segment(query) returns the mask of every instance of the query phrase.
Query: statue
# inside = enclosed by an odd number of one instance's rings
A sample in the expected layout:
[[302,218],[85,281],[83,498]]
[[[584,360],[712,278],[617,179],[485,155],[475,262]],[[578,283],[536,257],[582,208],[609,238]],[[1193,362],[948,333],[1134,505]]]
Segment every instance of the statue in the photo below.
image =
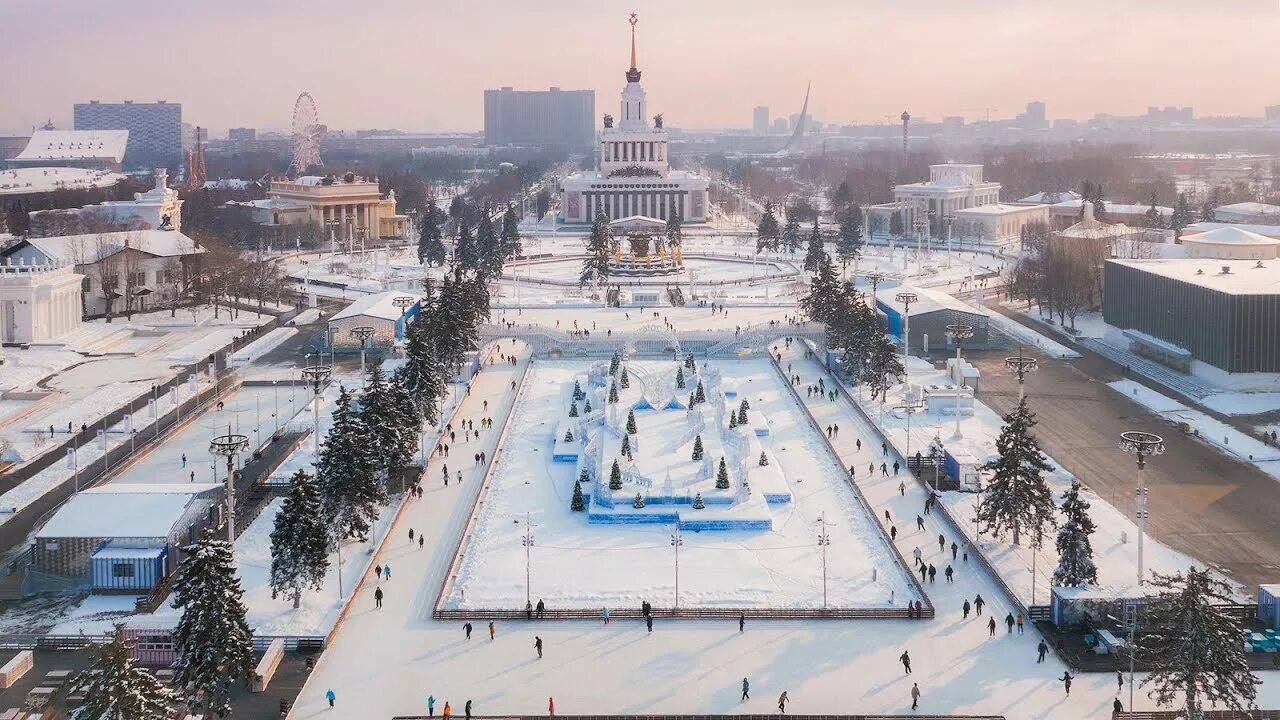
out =
[[663,115],[660,113],[654,116],[653,120],[655,129],[663,129]]
[[162,214],[159,225],[156,229],[167,231],[172,229],[172,218],[170,214]]
[[603,117],[603,122],[604,128],[608,129],[613,128],[613,124],[614,120],[611,114],[606,113]]

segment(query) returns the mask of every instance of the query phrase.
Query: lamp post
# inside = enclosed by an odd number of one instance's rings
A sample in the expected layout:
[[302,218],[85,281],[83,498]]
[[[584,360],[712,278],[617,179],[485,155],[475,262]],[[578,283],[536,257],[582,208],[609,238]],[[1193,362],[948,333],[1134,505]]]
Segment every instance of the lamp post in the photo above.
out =
[[895,300],[903,304],[903,362],[904,376],[909,384],[908,356],[909,352],[909,309],[911,304],[917,302],[919,298],[917,294],[913,292],[900,292],[895,295]]
[[1019,403],[1021,404],[1025,397],[1025,378],[1027,374],[1038,369],[1038,361],[1032,357],[1027,357],[1023,355],[1021,346],[1019,346],[1019,352],[1018,356],[1010,357],[1006,357],[1004,363],[1006,369],[1014,372],[1018,380],[1019,388]]
[[360,343],[361,363],[361,381],[363,386],[365,382],[366,362],[366,352],[368,344],[368,340],[374,336],[376,332],[375,328],[367,326],[359,326],[351,329],[350,333],[352,337],[358,339]]
[[407,335],[407,322],[405,318],[405,314],[408,308],[417,304],[418,300],[412,296],[405,295],[401,296],[397,296],[392,299],[392,305],[401,310],[400,327],[400,332],[402,336]]
[[1138,560],[1137,564],[1138,584],[1142,585],[1144,581],[1143,551],[1145,530],[1148,513],[1147,507],[1148,491],[1145,481],[1146,457],[1163,454],[1165,450],[1165,444],[1162,436],[1142,431],[1126,431],[1121,433],[1119,444],[1120,449],[1135,455],[1138,469],[1138,487],[1135,492],[1138,530]]
[[871,285],[872,289],[872,307],[874,308],[878,300],[877,290],[878,284],[886,277],[882,274],[877,272],[872,272],[865,276],[867,280]]
[[[947,324],[946,329],[947,335],[956,343],[956,361],[953,372],[960,373],[961,346],[964,340],[973,337],[974,333],[973,327],[965,324]],[[955,403],[955,414],[956,418],[954,438],[959,440],[962,436],[960,425],[960,403],[962,383],[952,378],[956,384]]]
[[911,420],[911,416],[923,409],[923,403],[918,403],[906,402],[895,406],[894,409],[903,412],[907,415],[907,425],[906,448],[904,458],[907,460],[909,468],[910,458]]
[[819,529],[817,539],[818,545],[821,549],[822,572],[823,586],[823,610],[827,609],[828,603],[827,580],[827,549],[830,545],[830,537],[827,530],[828,524],[825,520],[825,511],[820,514],[818,521]]
[[683,543],[680,527],[677,522],[671,535],[670,542],[674,549],[675,569],[675,587],[674,606],[678,611],[679,603],[679,550]]
[[952,226],[956,216],[952,213],[948,212],[943,215],[943,219],[945,223],[946,232],[947,254],[947,268],[951,267],[952,259]]
[[531,602],[531,549],[534,544],[534,537],[532,531],[533,526],[530,519],[530,515],[527,511],[525,524],[526,528],[526,532],[522,540],[522,544],[526,551],[526,607],[530,606]]
[[331,377],[331,367],[327,365],[316,365],[303,368],[301,372],[303,379],[312,385],[314,394],[313,405],[313,446],[317,463],[319,459],[319,406],[321,390]]
[[212,454],[225,457],[227,470],[226,487],[227,523],[228,543],[234,543],[235,537],[235,494],[234,467],[236,458],[238,454],[247,450],[249,445],[247,436],[240,434],[231,433],[228,425],[228,432],[211,440],[209,449]]

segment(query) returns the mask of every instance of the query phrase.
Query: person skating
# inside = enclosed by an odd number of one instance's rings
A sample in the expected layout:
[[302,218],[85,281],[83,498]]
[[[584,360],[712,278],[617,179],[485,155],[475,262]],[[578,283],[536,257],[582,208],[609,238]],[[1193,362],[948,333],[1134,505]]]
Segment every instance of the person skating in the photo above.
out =
[[918,707],[918,701],[921,695],[919,688],[917,683],[914,683],[910,693],[912,700],[912,704],[911,708],[914,712]]
[[939,547],[941,553],[945,550],[945,539],[944,535],[940,533],[938,537]]
[[383,569],[383,576],[389,581],[391,578],[391,569],[389,564],[384,564]]
[[977,615],[982,615],[985,602],[979,593],[977,594],[974,601],[975,610]]
[[554,697],[548,697],[548,714],[551,718],[555,716],[555,708]]
[[418,538],[418,543],[420,551],[423,548],[425,539],[423,535],[420,534]]
[[382,589],[379,585],[379,587],[375,588],[374,596],[375,600],[375,605],[376,609],[380,609],[382,607],[384,594]]
[[1117,682],[1117,689],[1118,691],[1122,689],[1124,684],[1124,676],[1122,671],[1117,670],[1116,674]]
[[962,608],[963,612],[963,618],[967,619],[969,616],[971,608],[970,602],[966,599],[963,604]]
[[471,718],[472,714],[472,700],[468,699],[465,703],[464,708],[464,714],[465,718]]
[[539,659],[543,659],[543,641],[539,636],[535,636],[535,640],[534,647],[537,653]]
[[1113,700],[1113,714],[1118,714],[1124,712],[1123,706],[1118,697]]
[[918,566],[922,564],[922,553],[919,547],[917,545],[913,550],[914,565]]
[[994,616],[989,618],[988,626],[989,632],[989,637],[995,637],[996,631],[996,622]]
[[897,532],[896,527],[891,525],[890,530],[891,540],[896,541]]
[[951,549],[953,556],[953,561],[957,559],[958,546],[956,542],[953,541],[951,545]]
[[1064,684],[1064,689],[1067,696],[1071,695],[1070,694],[1071,685],[1073,677],[1068,673],[1070,672],[1064,671],[1064,674],[1061,680]]
[[900,462],[895,460],[893,464],[893,472],[894,476],[898,475],[900,468]]
[[919,567],[919,571],[921,575],[921,583],[927,582],[928,566],[922,560]]
[[545,603],[541,598],[536,605],[536,612],[538,619],[543,619],[545,611]]
[[882,442],[882,454],[887,457],[887,444],[884,442]]
[[381,580],[382,573],[382,569],[381,565],[375,565],[374,570],[378,580]]
[[429,717],[434,717],[434,712],[435,700],[434,695],[428,695],[427,701],[427,705]]
[[470,640],[473,628],[472,624],[470,622],[466,622],[463,627],[465,634],[465,638],[468,642]]
[[919,531],[925,531],[925,525],[923,519],[921,515],[917,515],[916,521],[917,525]]
[[334,690],[328,689],[325,694],[326,699],[330,708],[334,708],[336,699],[336,694]]
[[780,713],[785,715],[785,706],[789,699],[787,691],[784,690],[779,696],[777,705],[779,709]]
[[651,615],[649,615],[645,617],[646,624],[648,633],[651,633],[653,628],[653,619]]
[[1024,630],[1024,617],[1020,612],[1016,617],[1016,622],[1018,634],[1023,634]]
[[1013,614],[1010,611],[1007,615],[1005,619],[1005,623],[1007,627],[1007,633],[1012,634],[1015,621]]
[[912,672],[910,659],[908,651],[904,650],[904,652],[900,655],[899,659],[902,664],[904,668],[904,674],[909,674]]
[[601,612],[603,620],[603,625],[609,625],[609,611],[607,606],[602,608],[602,612]]
[[452,718],[452,709],[450,704],[447,700],[442,710],[442,716],[445,718]]
[[1038,664],[1043,662],[1045,658],[1047,653],[1048,647],[1045,641],[1041,639],[1037,647],[1038,657],[1037,662]]
[[891,523],[891,517],[890,512],[887,508],[884,512],[885,516],[885,522],[887,523]]
[[882,462],[880,466],[880,470],[883,477],[888,477],[887,467],[886,463]]
[[860,438],[856,440],[856,449],[859,453],[862,445],[861,440]]
[[951,565],[947,565],[944,572],[947,582],[949,583],[953,582],[954,571]]
[[744,677],[742,681],[742,688],[741,701],[745,701],[749,699],[749,684],[748,679]]
[[745,614],[740,614],[739,621],[738,620],[739,630],[740,633],[744,632],[745,626]]
[[928,564],[928,571],[929,583],[932,584],[935,582],[936,574],[936,567],[932,564]]
[[410,528],[408,532],[408,537],[411,545],[415,537],[415,533],[413,528]]

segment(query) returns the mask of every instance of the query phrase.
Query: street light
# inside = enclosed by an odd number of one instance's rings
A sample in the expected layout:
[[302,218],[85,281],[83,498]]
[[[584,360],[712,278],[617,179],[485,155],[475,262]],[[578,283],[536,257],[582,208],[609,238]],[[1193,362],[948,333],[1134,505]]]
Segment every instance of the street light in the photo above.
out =
[[226,486],[227,520],[228,543],[234,543],[235,537],[235,492],[234,471],[235,461],[238,454],[247,450],[249,445],[247,436],[240,434],[231,433],[228,425],[228,432],[211,440],[209,449],[212,454],[225,457],[227,469]]
[[900,292],[895,295],[895,300],[903,304],[903,362],[904,376],[909,384],[908,356],[909,352],[909,309],[911,304],[917,302],[919,298],[917,294],[913,292]]
[[526,528],[526,532],[522,540],[522,544],[526,550],[526,607],[531,607],[531,549],[534,545],[533,527],[530,519],[530,515],[527,511],[525,524]]
[[313,445],[317,463],[319,459],[319,406],[322,387],[329,381],[331,374],[331,367],[327,365],[316,365],[303,368],[301,373],[305,381],[310,382],[314,390],[313,413]]
[[1022,347],[1020,344],[1019,349],[1019,355],[1014,357],[1006,357],[1004,363],[1006,369],[1014,372],[1017,377],[1019,386],[1019,403],[1021,404],[1025,397],[1025,375],[1038,369],[1038,361],[1032,357],[1027,357],[1022,354]]
[[908,468],[910,461],[911,418],[911,416],[924,409],[924,403],[918,403],[906,402],[895,406],[894,409],[903,412],[907,415],[907,425],[906,448],[904,456],[908,463]]
[[819,530],[817,538],[818,544],[822,551],[821,555],[822,565],[823,593],[823,609],[825,610],[828,606],[827,577],[827,549],[830,545],[830,537],[827,530],[828,524],[825,520],[825,510],[820,515],[817,521],[819,525]]
[[882,274],[877,272],[872,272],[865,276],[867,280],[871,285],[873,291],[872,296],[873,302],[872,301],[873,310],[878,300],[877,291],[878,284],[886,277]]
[[[956,343],[956,361],[953,372],[959,374],[960,370],[961,348],[963,340],[974,337],[974,327],[963,324],[947,324],[946,329],[947,335]],[[955,403],[955,414],[956,418],[954,439],[958,439],[962,437],[960,425],[960,403],[962,382],[957,381],[953,376],[953,380],[956,384]]]
[[1143,549],[1145,530],[1148,513],[1147,507],[1148,491],[1145,481],[1146,457],[1154,455],[1159,455],[1165,452],[1164,439],[1158,435],[1142,431],[1126,431],[1121,433],[1119,447],[1126,452],[1136,455],[1139,485],[1135,492],[1136,498],[1136,511],[1138,527],[1138,561],[1137,568],[1139,585],[1144,584],[1143,557]]
[[679,550],[683,543],[681,530],[678,521],[670,537],[670,544],[674,547],[675,570],[675,589],[674,606],[678,611],[679,603]]
[[350,329],[350,335],[360,341],[361,361],[361,381],[363,386],[365,379],[365,365],[366,351],[368,344],[368,340],[376,334],[375,328],[367,326],[360,326]]
[[405,317],[408,308],[417,304],[418,300],[412,296],[405,295],[403,296],[397,296],[392,299],[392,305],[401,310],[401,333],[407,336],[407,329]]

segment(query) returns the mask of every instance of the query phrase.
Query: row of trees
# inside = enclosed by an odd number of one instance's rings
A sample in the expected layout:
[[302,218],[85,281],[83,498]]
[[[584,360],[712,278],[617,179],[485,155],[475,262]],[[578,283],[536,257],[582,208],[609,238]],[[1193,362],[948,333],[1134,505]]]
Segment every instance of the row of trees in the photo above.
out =
[[[773,203],[768,203],[757,227],[757,253],[765,251],[795,253],[802,246],[801,212],[794,208],[788,208],[785,224],[779,226]],[[842,264],[842,270],[847,272],[848,264],[860,256],[864,242],[861,209],[850,200],[834,207],[834,216],[839,225],[838,232],[834,239],[836,253]],[[804,269],[814,273],[823,260],[826,243],[829,239],[822,229],[816,212],[814,210],[811,229],[807,235]]]

